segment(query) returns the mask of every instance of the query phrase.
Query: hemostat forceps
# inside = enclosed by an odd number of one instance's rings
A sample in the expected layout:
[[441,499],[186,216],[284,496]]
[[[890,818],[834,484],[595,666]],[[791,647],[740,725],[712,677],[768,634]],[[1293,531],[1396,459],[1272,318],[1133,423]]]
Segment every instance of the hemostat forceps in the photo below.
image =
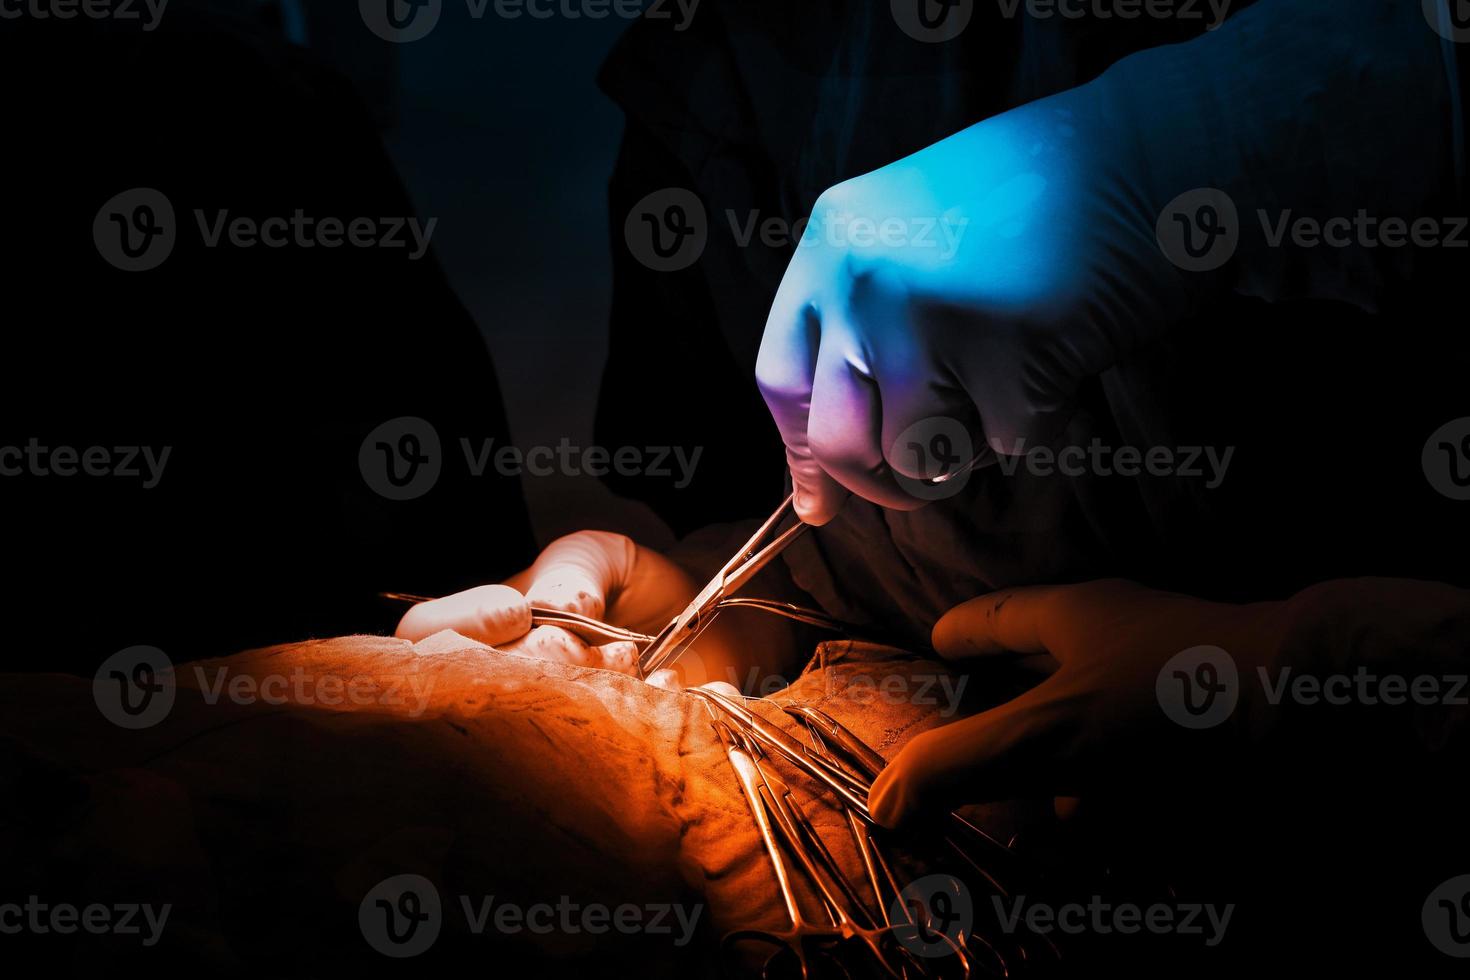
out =
[[687,691],[705,701],[707,708],[718,707],[748,739],[755,740],[778,754],[831,791],[866,823],[872,821],[866,801],[870,784],[860,779],[735,701],[705,688],[692,688]]
[[[1000,879],[1010,880],[1016,873],[1018,863],[1014,854],[1006,847],[956,812],[945,815],[948,826],[943,839],[953,852],[1002,895],[1009,895],[1009,890]],[[885,760],[852,732],[821,710],[807,704],[782,705],[787,714],[805,722],[814,735],[835,745],[847,762],[857,770],[869,786],[886,764]]]
[[[642,652],[639,659],[640,673],[645,677],[659,669],[672,665],[712,622],[722,602],[742,587],[803,533],[809,526],[798,520],[783,530],[777,531],[787,520],[795,518],[794,493],[786,499],[741,548],[694,598],[653,640]],[[774,533],[775,537],[762,546],[763,541]]]
[[[532,605],[532,626],[558,626],[595,643],[626,641],[642,646],[651,642],[655,638],[649,635],[609,624],[597,619],[573,612]],[[383,599],[414,604],[433,601],[432,597],[393,592],[378,593]]]
[[[725,721],[712,717],[712,722],[735,772],[769,857],[791,925],[789,930],[740,929],[724,937],[726,947],[744,941],[773,947],[763,972],[770,978],[774,964],[784,954],[794,958],[801,978],[808,978],[815,961],[831,966],[842,975],[853,976],[839,954],[849,951],[858,954],[881,975],[894,979],[923,974],[926,963],[904,944],[890,925],[869,926],[853,916],[868,918],[831,855],[797,803],[789,787],[762,762],[762,752],[754,742]],[[823,902],[829,925],[813,924],[805,918],[792,883],[792,874],[780,844],[781,840],[814,885]],[[953,945],[962,977],[969,977],[969,963],[962,948]]]

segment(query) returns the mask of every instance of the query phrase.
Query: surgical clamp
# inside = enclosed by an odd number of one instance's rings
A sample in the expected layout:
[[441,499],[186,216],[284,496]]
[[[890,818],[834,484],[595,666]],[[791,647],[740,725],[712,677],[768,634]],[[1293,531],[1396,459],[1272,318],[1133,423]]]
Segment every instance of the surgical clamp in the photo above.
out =
[[[811,976],[812,946],[846,974],[837,953],[845,946],[859,945],[886,976],[897,979],[924,972],[925,962],[907,947],[888,923],[869,927],[856,920],[843,901],[852,903],[852,911],[862,914],[861,905],[812,825],[801,810],[788,786],[761,763],[762,752],[747,731],[737,735],[728,722],[715,717],[710,704],[706,702],[714,728],[735,771],[771,862],[792,927],[786,931],[744,929],[731,932],[723,939],[726,947],[745,940],[775,947],[765,966],[764,975],[769,978],[772,964],[785,952],[795,957],[802,978]],[[830,920],[830,926],[816,926],[805,920],[776,836],[778,831],[820,895]],[[963,948],[950,942],[963,978],[969,977],[969,961]]]
[[[798,520],[778,532],[777,528],[795,517],[794,494],[789,496],[756,531],[740,550],[727,562],[686,606],[655,638],[640,656],[640,671],[645,677],[657,670],[672,665],[711,623],[721,603],[742,587],[803,533],[809,526]],[[774,539],[763,545],[763,541],[774,533]]]

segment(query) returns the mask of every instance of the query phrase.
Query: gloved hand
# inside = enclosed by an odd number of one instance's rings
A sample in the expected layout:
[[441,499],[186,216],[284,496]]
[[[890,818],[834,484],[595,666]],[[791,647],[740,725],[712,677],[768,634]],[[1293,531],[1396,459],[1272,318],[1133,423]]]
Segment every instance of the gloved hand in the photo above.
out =
[[[1310,711],[1313,705],[1282,696],[1284,682],[1305,675],[1316,678],[1330,696],[1359,676],[1441,678],[1442,704],[1410,704],[1407,715],[1358,695],[1386,738],[1395,723],[1410,722],[1396,737],[1454,759],[1447,747],[1470,728],[1470,713],[1450,685],[1470,669],[1470,593],[1447,585],[1396,579],[1355,579],[1322,583],[1285,601],[1232,605],[1159,592],[1122,580],[1005,590],[970,600],[947,613],[933,628],[933,647],[948,660],[1046,655],[1055,671],[1028,692],[1002,706],[915,736],[881,773],[870,791],[869,805],[877,822],[890,827],[966,803],[1079,795],[1100,787],[1116,791],[1132,779],[1168,785],[1194,773],[1203,780],[1225,770],[1204,757],[1241,760],[1269,742],[1271,756],[1290,763],[1293,746],[1282,723],[1287,712]],[[1313,720],[1315,729],[1342,715],[1342,709],[1328,702]]]
[[[532,627],[531,605],[575,612],[643,633],[656,634],[691,600],[704,581],[750,533],[750,526],[734,525],[705,528],[684,538],[675,553],[678,560],[639,545],[622,535],[598,531],[579,531],[552,542],[531,566],[501,584],[481,586],[412,607],[402,618],[394,635],[414,641],[447,629],[500,649],[548,660],[637,674],[637,649],[629,641],[591,646],[569,631],[555,626]],[[747,614],[718,617],[674,668],[657,671],[645,679],[651,684],[671,690],[718,680],[752,685],[751,693],[769,693],[766,684],[779,681],[784,672],[799,664],[795,658],[809,653],[785,619]],[[759,579],[761,594],[782,596],[787,585],[776,562]]]
[[413,607],[403,616],[394,635],[416,641],[446,628],[497,648],[553,661],[604,668],[636,675],[637,648],[628,641],[591,646],[569,631],[553,626],[531,627],[531,604],[574,612],[645,632],[656,632],[694,592],[693,580],[677,565],[621,535],[584,530],[559,539],[547,547],[532,565],[503,584],[481,586]]
[[1454,186],[1452,82],[1440,38],[1428,27],[1420,4],[1388,0],[1262,0],[1198,40],[1135,54],[1088,84],[987,120],[883,168],[834,186],[819,199],[770,311],[757,365],[757,381],[783,435],[803,520],[825,524],[850,490],[888,508],[915,509],[931,498],[912,481],[952,471],[986,450],[1014,455],[1050,441],[1065,426],[1080,384],[1167,330],[1224,289],[1272,299],[1300,296],[1333,298],[1371,307],[1388,281],[1407,272],[1413,251],[1353,241],[1341,247],[1302,247],[1269,234],[1281,220],[1432,215],[1436,197]]

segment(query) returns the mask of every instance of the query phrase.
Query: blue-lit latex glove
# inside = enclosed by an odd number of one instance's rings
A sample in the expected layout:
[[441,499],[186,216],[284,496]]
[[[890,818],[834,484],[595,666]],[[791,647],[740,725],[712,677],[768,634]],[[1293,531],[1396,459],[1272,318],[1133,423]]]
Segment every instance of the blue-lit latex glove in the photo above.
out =
[[1066,425],[1079,384],[1164,332],[1224,289],[1274,299],[1296,296],[1335,298],[1370,307],[1387,281],[1407,271],[1407,250],[1270,245],[1257,214],[1351,218],[1358,211],[1413,218],[1454,181],[1450,68],[1420,4],[1391,0],[1261,0],[1218,30],[1189,43],[1141,52],[1086,85],[985,121],[881,169],[839,184],[821,196],[773,303],[758,359],[756,378],[786,443],[802,519],[821,525],[831,518],[849,490],[888,508],[916,509],[928,499],[914,483],[986,450],[1013,455],[1048,442]]

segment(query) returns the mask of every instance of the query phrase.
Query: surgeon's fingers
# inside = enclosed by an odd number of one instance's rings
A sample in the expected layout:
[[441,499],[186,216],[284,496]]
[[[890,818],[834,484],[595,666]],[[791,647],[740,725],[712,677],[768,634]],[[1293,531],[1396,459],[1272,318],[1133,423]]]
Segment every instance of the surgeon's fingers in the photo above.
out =
[[601,655],[575,635],[558,626],[538,626],[517,640],[498,646],[501,650],[539,659],[578,666],[601,666]]
[[770,312],[762,340],[756,367],[756,382],[787,448],[787,458],[795,487],[795,507],[803,522],[819,526],[832,520],[846,497],[846,491],[824,471],[811,452],[808,435],[812,390],[820,341],[820,320],[806,284],[811,275],[807,253],[799,251],[787,271]]
[[936,816],[963,804],[1064,795],[1073,789],[1081,761],[1076,754],[1084,747],[1077,737],[1073,709],[1058,683],[1049,680],[1016,700],[992,710],[921,734],[910,741],[878,776],[870,790],[868,805],[877,823],[892,829],[919,818]]
[[604,614],[606,602],[601,586],[578,569],[562,566],[551,570],[549,575],[537,578],[527,590],[526,598],[534,606],[575,613],[600,620]]
[[646,678],[646,682],[650,685],[671,692],[678,692],[684,689],[678,673],[672,669],[665,668],[655,671]]
[[1091,649],[1108,646],[1103,639],[1120,634],[1126,624],[1145,614],[1158,618],[1184,603],[1188,609],[1198,609],[1199,602],[1184,597],[1155,592],[1133,581],[1115,578],[1067,585],[1021,587],[1001,590],[971,599],[949,610],[932,628],[932,646],[943,658],[955,660],[1009,653],[1025,655],[1045,653],[1064,663]]
[[963,348],[958,375],[979,416],[986,444],[997,455],[1020,456],[1041,447],[1051,447],[1061,438],[1075,410],[1075,382],[1068,370],[1057,365],[1069,359],[1057,353],[1034,357],[1032,362],[1019,361],[1011,347],[1014,341],[1008,332],[997,329],[992,336],[981,332],[975,341]]
[[920,338],[924,334],[914,322],[914,305],[909,286],[884,273],[850,261],[849,294],[845,309],[855,335],[864,340],[870,377],[876,382],[881,425],[874,442],[897,482],[919,502],[931,501],[938,495],[923,492],[917,483],[952,473],[974,461],[984,445],[975,406],[967,392]]
[[897,482],[918,501],[927,501],[949,494],[928,492],[925,481],[951,476],[972,465],[985,448],[977,415],[967,396],[946,386],[932,376],[920,376],[884,358],[878,365],[880,399],[882,408],[881,446],[886,464],[898,477]]
[[831,312],[824,317],[818,358],[813,382],[808,429],[809,446],[814,459],[829,476],[859,496],[890,509],[914,510],[928,502],[899,485],[886,461],[879,443],[882,424],[878,390],[867,353],[841,316]]
[[515,589],[502,585],[485,585],[413,606],[402,618],[395,631],[395,636],[415,641],[446,629],[493,646],[500,646],[526,634],[531,628],[531,611],[528,601]]
[[1003,590],[977,597],[960,604],[943,615],[933,627],[931,640],[934,648],[945,659],[956,660],[1006,653],[1025,654],[1050,653],[1045,632],[1046,626],[1057,613],[1058,600],[1067,586],[1035,586]]
[[512,577],[508,583],[523,590],[533,605],[573,612],[599,619],[604,616],[608,597],[628,580],[636,564],[637,546],[625,536],[601,531],[579,531],[559,538],[547,546],[528,569]]
[[632,642],[618,641],[600,646],[590,646],[573,633],[556,626],[538,626],[521,638],[510,643],[501,645],[499,649],[543,660],[579,666],[606,669],[637,676],[637,648]]
[[603,668],[632,676],[638,676],[638,647],[630,641],[617,641],[596,647],[601,657]]

